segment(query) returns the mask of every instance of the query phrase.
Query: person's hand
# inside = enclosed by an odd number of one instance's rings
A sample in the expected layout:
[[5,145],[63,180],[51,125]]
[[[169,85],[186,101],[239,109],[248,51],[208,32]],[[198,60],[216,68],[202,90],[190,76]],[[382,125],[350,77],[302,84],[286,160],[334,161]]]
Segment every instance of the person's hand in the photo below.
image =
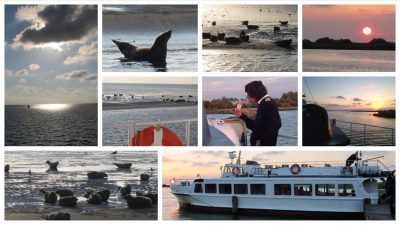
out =
[[261,146],[261,141],[260,140],[256,140],[255,145],[256,146]]
[[236,108],[235,108],[234,112],[236,116],[237,117],[241,117],[243,114],[244,113],[240,110],[242,109]]

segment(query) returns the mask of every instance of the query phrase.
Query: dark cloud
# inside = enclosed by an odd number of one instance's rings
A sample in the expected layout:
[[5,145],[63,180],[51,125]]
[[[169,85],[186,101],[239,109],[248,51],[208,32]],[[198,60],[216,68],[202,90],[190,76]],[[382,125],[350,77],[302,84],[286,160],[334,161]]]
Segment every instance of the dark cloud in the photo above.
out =
[[82,81],[92,81],[97,79],[97,77],[96,76],[89,73],[89,71],[85,70],[77,70],[59,75],[55,78],[61,80],[80,79]]
[[362,99],[358,98],[354,98],[351,100],[356,101],[362,101]]
[[346,98],[342,96],[341,97],[340,95],[335,97],[336,99],[340,99],[345,100]]
[[18,41],[23,42],[30,42],[38,44],[41,43],[57,42],[78,41],[90,33],[94,30],[97,30],[97,6],[79,5],[49,5],[37,13],[38,18],[44,21],[45,27],[39,29],[34,26],[28,27],[18,35]]

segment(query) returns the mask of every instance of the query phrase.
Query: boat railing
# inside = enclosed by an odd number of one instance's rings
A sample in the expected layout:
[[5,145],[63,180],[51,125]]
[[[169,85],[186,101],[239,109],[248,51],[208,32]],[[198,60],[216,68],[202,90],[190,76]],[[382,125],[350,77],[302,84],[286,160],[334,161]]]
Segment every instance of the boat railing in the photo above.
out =
[[366,146],[370,145],[379,146],[395,146],[395,129],[381,126],[370,125],[366,124],[336,120],[332,120],[333,123],[349,136],[351,145],[356,146]]
[[170,186],[191,186],[191,184],[193,181],[193,179],[173,179],[171,180],[170,181]]
[[103,125],[103,128],[123,128],[127,129],[127,140],[126,144],[130,146],[132,145],[132,139],[131,137],[135,134],[137,130],[143,129],[150,126],[156,126],[158,125],[167,127],[170,125],[183,124],[185,128],[184,137],[184,144],[189,147],[191,138],[194,138],[194,135],[191,134],[191,128],[193,123],[197,122],[197,119],[184,119],[182,120],[176,120],[162,121],[143,123],[137,123],[135,122],[131,124],[111,124]]

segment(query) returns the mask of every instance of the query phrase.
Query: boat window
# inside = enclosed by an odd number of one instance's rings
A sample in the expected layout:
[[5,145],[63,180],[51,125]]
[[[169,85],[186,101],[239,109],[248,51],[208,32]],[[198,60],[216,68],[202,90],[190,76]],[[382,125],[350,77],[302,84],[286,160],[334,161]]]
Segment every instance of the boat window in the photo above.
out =
[[319,196],[335,196],[335,185],[333,184],[316,184],[315,187],[316,191],[316,195]]
[[198,184],[195,184],[194,192],[197,193],[203,193],[203,189],[202,184],[196,183]]
[[219,184],[219,193],[222,194],[231,194],[232,192],[232,188],[231,184]]
[[248,185],[246,184],[234,184],[234,194],[248,194]]
[[205,193],[217,193],[217,188],[216,184],[205,184]]
[[289,184],[275,184],[274,187],[274,191],[275,195],[291,195],[291,185]]
[[294,195],[301,196],[311,196],[312,194],[312,185],[310,184],[294,184]]
[[356,196],[355,190],[353,184],[338,184],[338,192],[339,196],[350,196],[348,197]]
[[253,195],[265,195],[266,193],[266,191],[265,184],[250,184],[250,193]]

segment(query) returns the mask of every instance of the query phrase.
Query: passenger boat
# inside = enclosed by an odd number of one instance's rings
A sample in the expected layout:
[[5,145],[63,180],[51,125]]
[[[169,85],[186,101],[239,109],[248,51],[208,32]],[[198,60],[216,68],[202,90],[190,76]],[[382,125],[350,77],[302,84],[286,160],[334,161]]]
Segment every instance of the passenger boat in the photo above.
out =
[[253,161],[247,161],[242,165],[239,153],[236,163],[233,162],[236,157],[236,152],[229,152],[230,162],[221,167],[221,177],[210,179],[199,178],[192,180],[174,179],[170,181],[170,191],[178,200],[180,207],[201,210],[228,212],[244,214],[256,214],[300,216],[310,216],[314,218],[325,217],[342,218],[346,217],[363,216],[365,202],[372,204],[378,204],[378,180],[386,174],[381,170],[379,157],[373,159],[361,160],[361,153],[354,153],[343,163],[320,163],[316,164],[298,163],[275,165],[263,165]]

